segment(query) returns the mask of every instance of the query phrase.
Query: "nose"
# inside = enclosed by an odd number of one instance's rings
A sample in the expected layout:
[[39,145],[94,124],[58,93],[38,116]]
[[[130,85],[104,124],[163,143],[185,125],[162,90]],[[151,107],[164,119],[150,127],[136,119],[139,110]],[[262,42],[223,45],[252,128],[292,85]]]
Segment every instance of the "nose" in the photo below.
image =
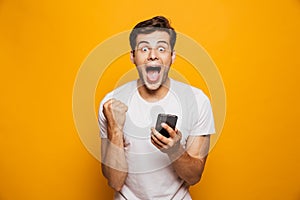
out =
[[150,49],[148,56],[148,60],[153,61],[154,60],[158,60],[158,58],[157,53],[155,48],[151,48],[153,49]]

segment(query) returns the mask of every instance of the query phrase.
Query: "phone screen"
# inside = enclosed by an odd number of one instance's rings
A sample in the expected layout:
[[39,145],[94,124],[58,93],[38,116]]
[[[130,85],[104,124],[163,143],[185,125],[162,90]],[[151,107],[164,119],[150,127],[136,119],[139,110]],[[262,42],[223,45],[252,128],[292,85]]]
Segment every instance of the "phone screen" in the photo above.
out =
[[173,129],[175,129],[176,124],[177,122],[177,118],[179,118],[175,115],[167,114],[159,114],[157,118],[156,127],[155,129],[159,132],[166,137],[170,137],[169,133],[161,126],[161,122],[162,124],[163,122],[167,124]]

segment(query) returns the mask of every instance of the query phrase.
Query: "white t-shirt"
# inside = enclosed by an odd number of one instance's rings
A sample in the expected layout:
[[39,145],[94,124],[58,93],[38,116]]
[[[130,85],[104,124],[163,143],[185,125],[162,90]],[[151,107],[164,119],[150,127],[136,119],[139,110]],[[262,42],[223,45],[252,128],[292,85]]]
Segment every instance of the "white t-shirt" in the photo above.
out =
[[99,121],[101,138],[107,138],[107,125],[106,120],[102,112],[103,105],[108,99],[113,98],[118,99],[128,106],[128,110],[126,114],[126,119],[123,131],[125,144],[125,153],[128,164],[128,175],[124,185],[120,193],[115,193],[115,199],[127,199],[131,200],[148,199],[159,199],[163,200],[174,199],[182,199],[187,200],[191,199],[188,189],[183,180],[180,179],[175,172],[167,155],[158,150],[151,142],[150,137],[151,133],[150,128],[155,126],[158,113],[174,114],[178,116],[176,128],[180,130],[182,134],[181,144],[185,147],[187,139],[189,135],[195,136],[211,134],[215,132],[213,116],[209,100],[205,94],[201,90],[183,83],[171,79],[169,91],[165,97],[157,102],[146,102],[140,95],[137,89],[137,81],[133,81],[126,84],[107,94],[101,103],[99,111]]

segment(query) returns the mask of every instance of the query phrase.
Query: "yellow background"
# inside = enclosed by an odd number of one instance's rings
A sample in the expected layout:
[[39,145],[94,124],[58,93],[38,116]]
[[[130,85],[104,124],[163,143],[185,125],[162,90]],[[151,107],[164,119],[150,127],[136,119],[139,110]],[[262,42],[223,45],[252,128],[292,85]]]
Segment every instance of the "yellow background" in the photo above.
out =
[[[299,153],[300,135],[298,128],[300,112],[299,80],[300,76],[300,0],[294,0],[251,0],[241,1],[235,0],[177,1],[100,1],[93,0],[83,1],[68,1],[0,0],[0,90],[1,94],[0,145],[0,200],[32,200],[63,199],[82,200],[111,199],[112,191],[101,174],[99,162],[89,154],[79,139],[73,120],[72,111],[72,92],[76,75],[82,62],[94,47],[112,35],[130,29],[139,21],[158,15],[164,15],[171,19],[173,26],[179,31],[193,38],[207,50],[217,65],[223,79],[227,96],[227,113],[223,131],[220,138],[210,154],[203,178],[200,183],[192,187],[191,192],[194,199],[227,200],[279,199],[300,200],[300,157]],[[118,62],[128,63],[123,57]],[[102,95],[97,93],[97,100]],[[102,90],[108,90],[110,86]]]

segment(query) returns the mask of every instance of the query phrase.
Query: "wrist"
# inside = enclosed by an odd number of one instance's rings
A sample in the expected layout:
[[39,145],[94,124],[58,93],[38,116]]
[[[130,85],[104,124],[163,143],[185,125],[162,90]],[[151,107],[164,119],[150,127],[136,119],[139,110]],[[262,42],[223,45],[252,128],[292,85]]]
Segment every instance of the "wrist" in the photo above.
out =
[[185,150],[183,146],[180,143],[170,149],[166,152],[168,156],[171,161],[174,161],[181,157],[185,152]]
[[117,144],[123,143],[123,131],[118,127],[114,127],[108,126],[108,138],[112,143]]

